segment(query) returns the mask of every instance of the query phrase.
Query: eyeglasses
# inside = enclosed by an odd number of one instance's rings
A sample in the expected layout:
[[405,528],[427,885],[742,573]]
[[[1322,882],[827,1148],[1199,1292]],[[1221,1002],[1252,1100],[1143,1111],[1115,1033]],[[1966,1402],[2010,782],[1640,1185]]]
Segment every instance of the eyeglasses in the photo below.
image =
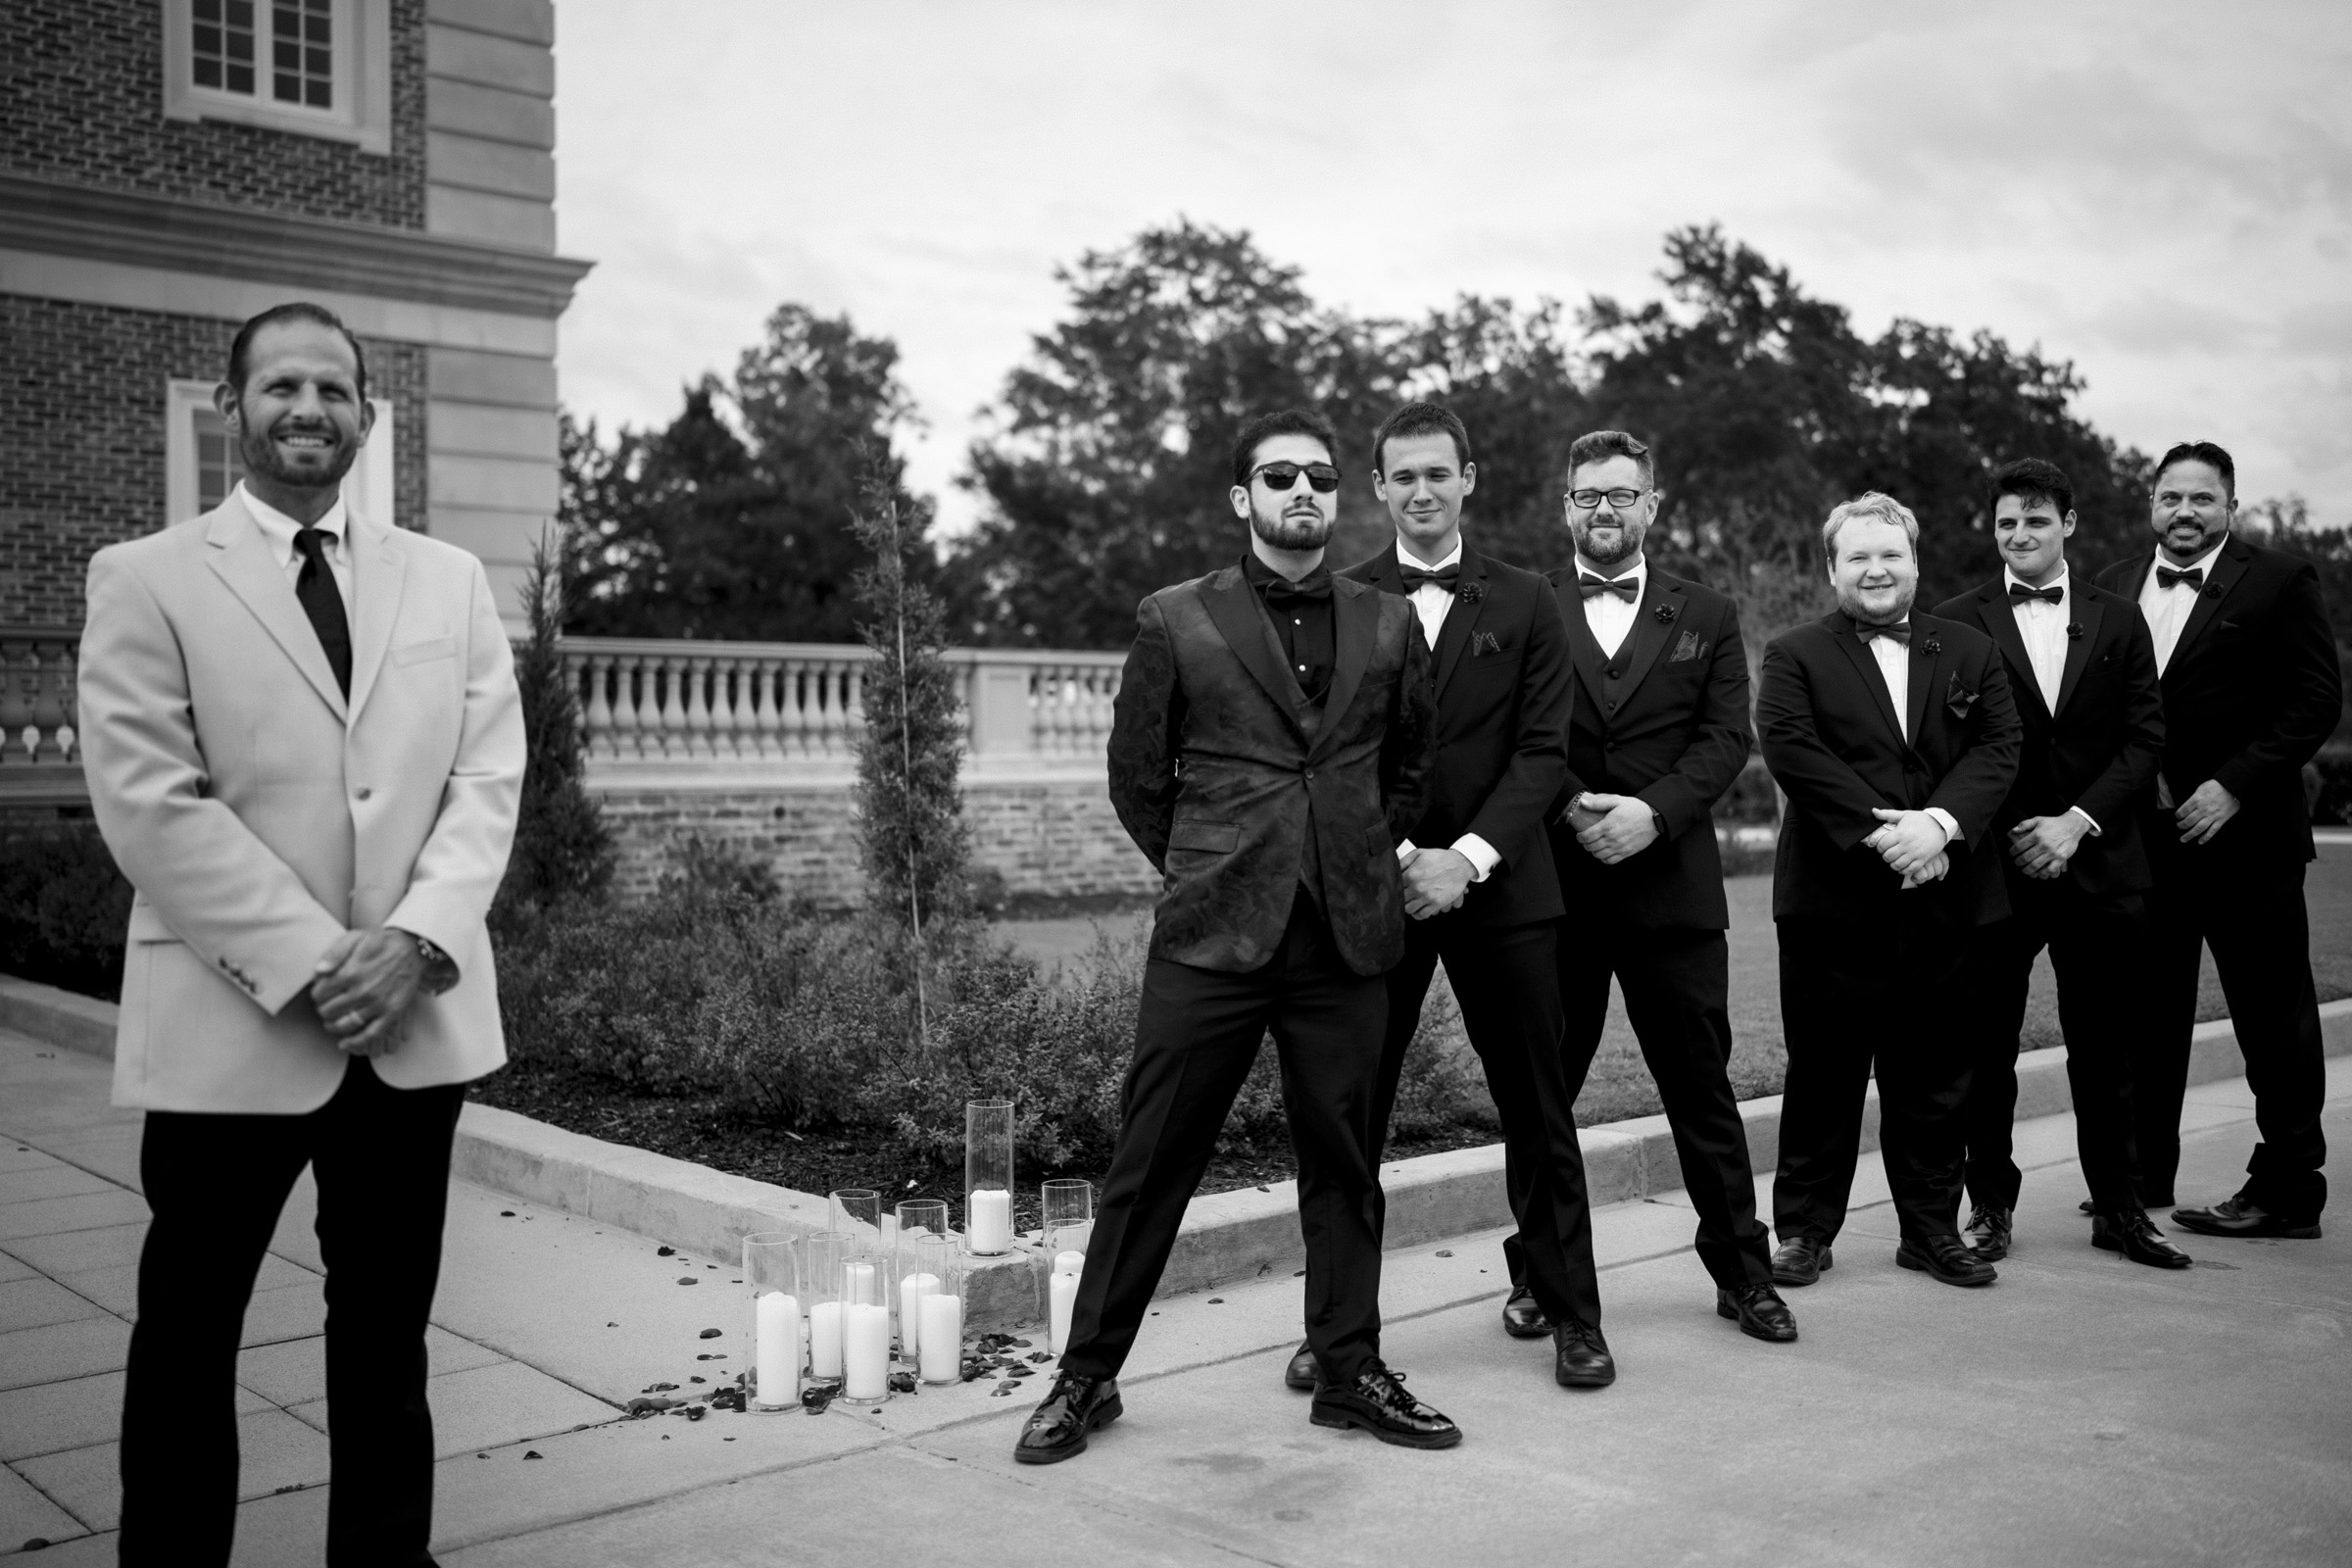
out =
[[1300,465],[1289,462],[1276,462],[1260,466],[1252,471],[1252,478],[1262,477],[1269,489],[1278,492],[1289,491],[1303,472],[1312,490],[1319,493],[1330,493],[1338,487],[1342,475],[1337,467],[1328,464]]
[[1596,509],[1604,498],[1613,510],[1622,512],[1631,508],[1649,492],[1645,490],[1626,489],[1611,489],[1606,492],[1585,489],[1568,492],[1568,499],[1578,510],[1590,512]]

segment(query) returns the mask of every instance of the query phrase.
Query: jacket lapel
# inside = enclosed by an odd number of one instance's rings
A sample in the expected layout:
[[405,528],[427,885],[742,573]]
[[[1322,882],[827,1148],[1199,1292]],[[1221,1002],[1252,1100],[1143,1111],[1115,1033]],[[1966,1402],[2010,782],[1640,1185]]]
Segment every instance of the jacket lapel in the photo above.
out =
[[2053,713],[2063,711],[2088,663],[2103,618],[2103,607],[2070,586],[2071,613],[2069,617],[2069,637],[2056,710]]
[[1441,624],[1439,638],[1434,651],[1437,670],[1434,690],[1441,699],[1460,661],[1464,648],[1469,642],[1485,604],[1484,584],[1486,569],[1484,561],[1465,542],[1460,564],[1461,573],[1456,588],[1474,580],[1483,584],[1475,603],[1467,602],[1459,592]]
[[348,720],[348,708],[317,633],[257,524],[234,495],[213,514],[206,537],[213,551],[208,564],[224,584],[249,610],[340,719]]
[[1900,745],[1905,743],[1900,723],[1894,710],[1890,692],[1870,647],[1855,634],[1850,621],[1840,612],[1834,621],[1834,631],[1841,647],[1854,665],[1867,690],[1873,695],[1883,721]]
[[2232,534],[2214,559],[2206,580],[2174,647],[2167,672],[2180,668],[2184,659],[2191,655],[2200,636],[2236,581],[2246,570],[2246,551]]
[[1608,716],[1603,707],[1604,660],[1583,610],[1582,597],[1571,568],[1567,568],[1565,586],[1555,584],[1555,595],[1559,598],[1571,644],[1573,662],[1591,700],[1587,705],[1580,705],[1579,713],[1589,712],[1600,716],[1604,724]]
[[[1371,659],[1379,616],[1379,590],[1335,575],[1333,604],[1335,654],[1334,675],[1324,706],[1323,720],[1309,749],[1309,761],[1319,758],[1336,745],[1343,726],[1341,721],[1356,695]],[[1421,635],[1417,620],[1409,634]]]
[[1263,689],[1274,706],[1303,738],[1305,728],[1298,719],[1298,707],[1304,702],[1301,690],[1286,668],[1272,628],[1267,622],[1241,568],[1231,566],[1202,582],[1200,592],[1210,618],[1235,655]]
[[353,686],[350,706],[353,722],[363,711],[383,663],[397,619],[405,574],[406,558],[386,530],[366,523],[353,514],[347,514],[347,548],[353,564],[355,606]]
[[[1629,707],[1638,689],[1676,629],[1687,601],[1681,584],[1667,582],[1653,566],[1646,573],[1643,593],[1637,608],[1635,622],[1619,655],[1627,662],[1620,696],[1620,707]],[[1661,605],[1670,607],[1673,614],[1662,617],[1657,612]]]
[[1997,644],[2015,677],[2010,684],[2020,690],[2020,703],[2030,702],[2036,708],[2043,708],[2042,698],[2030,654],[2017,623],[2016,614],[2008,600],[2004,577],[1980,592],[1978,610],[1980,621]]

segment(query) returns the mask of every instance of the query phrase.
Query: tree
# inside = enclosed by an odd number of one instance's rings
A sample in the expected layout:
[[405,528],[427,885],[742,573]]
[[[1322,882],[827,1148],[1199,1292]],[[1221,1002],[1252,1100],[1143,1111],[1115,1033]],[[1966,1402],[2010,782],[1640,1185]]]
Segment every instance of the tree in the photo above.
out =
[[529,912],[568,897],[602,898],[610,886],[615,863],[614,838],[584,783],[584,738],[577,695],[561,648],[562,585],[554,556],[543,542],[535,548],[524,590],[529,634],[515,649],[515,675],[522,706],[526,742],[526,761],[514,845],[494,905],[492,924],[505,931]]
[[851,580],[862,556],[849,524],[871,453],[910,517],[914,514],[891,442],[912,419],[912,402],[894,375],[898,350],[889,339],[860,336],[847,318],[824,318],[788,303],[771,315],[761,341],[742,354],[732,385],[711,376],[687,390],[682,414],[660,433],[623,430],[610,449],[566,419],[563,454],[566,565],[574,588],[567,628],[587,634],[839,642],[857,636]]

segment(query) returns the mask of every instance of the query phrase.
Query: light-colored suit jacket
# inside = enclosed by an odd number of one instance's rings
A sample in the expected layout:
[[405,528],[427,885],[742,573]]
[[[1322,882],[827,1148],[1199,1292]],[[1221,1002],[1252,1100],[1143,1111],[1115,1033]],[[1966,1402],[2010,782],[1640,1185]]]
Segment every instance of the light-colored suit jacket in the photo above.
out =
[[416,1004],[406,1040],[373,1063],[385,1083],[401,1089],[467,1081],[503,1064],[505,1051],[485,916],[509,859],[524,768],[524,730],[510,648],[481,564],[449,544],[351,518],[346,544],[353,583],[351,694],[347,703],[295,591],[239,495],[186,523],[101,551],[91,562],[78,673],[80,746],[98,826],[134,890],[113,1082],[116,1104],[183,1111],[303,1113],[326,1102],[348,1064],[306,996],[317,961],[345,930],[394,925],[429,939],[456,959],[459,983]]

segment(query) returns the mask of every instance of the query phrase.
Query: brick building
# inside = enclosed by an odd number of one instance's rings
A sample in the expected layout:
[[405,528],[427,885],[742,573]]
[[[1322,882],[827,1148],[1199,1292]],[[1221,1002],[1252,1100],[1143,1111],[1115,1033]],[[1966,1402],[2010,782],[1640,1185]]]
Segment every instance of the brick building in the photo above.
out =
[[511,590],[557,507],[557,323],[587,265],[556,255],[551,0],[11,0],[0,18],[0,801],[77,793],[78,772],[58,749],[86,561],[98,547],[197,514],[235,483],[235,456],[210,404],[237,322],[271,304],[301,296],[335,309],[365,343],[378,424],[345,490],[355,511],[450,540],[481,556],[500,589]]

